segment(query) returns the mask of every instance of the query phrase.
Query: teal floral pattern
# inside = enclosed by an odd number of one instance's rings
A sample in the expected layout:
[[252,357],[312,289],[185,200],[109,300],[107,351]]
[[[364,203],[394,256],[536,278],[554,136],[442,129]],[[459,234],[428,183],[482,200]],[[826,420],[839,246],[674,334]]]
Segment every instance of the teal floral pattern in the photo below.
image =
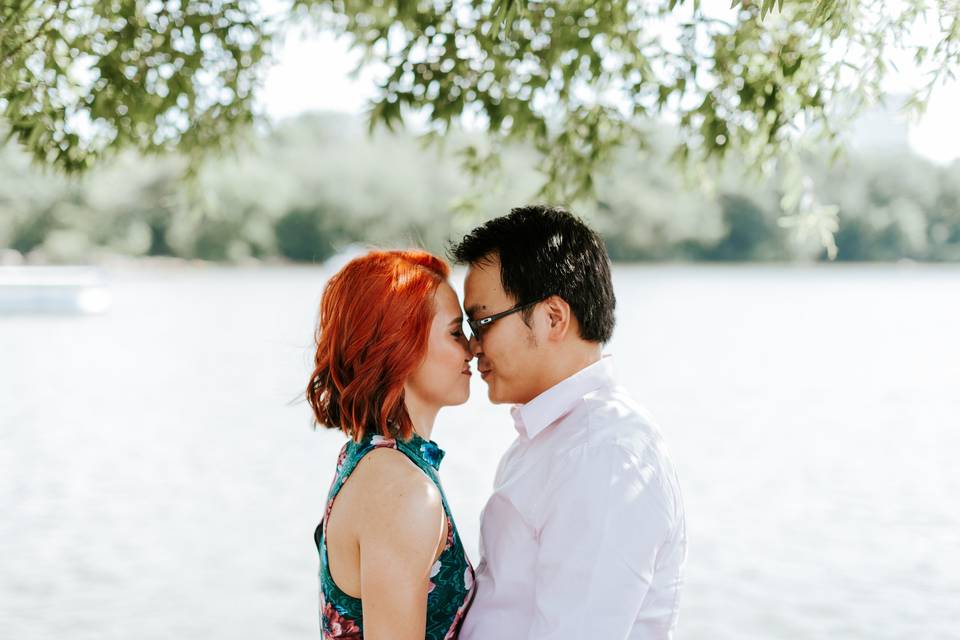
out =
[[437,486],[441,494],[447,522],[447,538],[444,550],[431,570],[427,601],[426,631],[425,640],[451,640],[457,637],[464,616],[474,596],[474,571],[467,557],[453,521],[437,472],[444,453],[433,441],[427,441],[415,434],[410,440],[402,440],[375,435],[368,436],[359,442],[350,441],[343,447],[338,458],[335,475],[328,497],[323,520],[318,528],[318,550],[320,557],[320,614],[322,640],[359,640],[363,638],[362,604],[360,600],[341,591],[334,582],[329,571],[326,543],[326,525],[336,495],[364,455],[377,448],[388,447],[401,451],[422,470]]

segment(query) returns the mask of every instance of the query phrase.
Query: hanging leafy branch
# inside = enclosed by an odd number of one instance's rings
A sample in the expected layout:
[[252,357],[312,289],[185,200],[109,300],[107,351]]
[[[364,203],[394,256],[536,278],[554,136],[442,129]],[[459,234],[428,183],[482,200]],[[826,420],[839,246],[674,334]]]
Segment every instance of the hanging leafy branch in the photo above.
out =
[[0,111],[7,136],[15,139],[39,161],[69,173],[87,169],[94,161],[119,149],[134,148],[147,153],[177,148],[192,154],[227,143],[239,128],[251,122],[258,73],[271,37],[267,22],[259,13],[258,3],[249,0],[165,1],[113,0],[4,0],[0,7]]
[[[816,202],[808,181],[791,169],[805,152],[839,154],[844,127],[863,110],[883,100],[882,85],[896,55],[906,51],[930,73],[928,85],[918,89],[907,104],[922,110],[936,84],[952,77],[960,64],[960,4],[955,0],[905,0],[893,8],[881,0],[735,0],[728,11],[706,11],[699,0],[621,1],[426,0],[414,1],[299,0],[321,27],[346,36],[363,54],[363,64],[386,70],[370,112],[370,125],[398,126],[406,113],[426,114],[431,137],[444,137],[456,123],[466,120],[487,130],[486,147],[468,152],[466,169],[492,170],[506,143],[532,144],[539,153],[543,181],[541,195],[548,200],[570,201],[593,196],[595,175],[622,150],[644,150],[665,126],[675,133],[674,159],[695,172],[706,163],[735,162],[751,173],[781,180],[784,226],[815,232],[832,255],[837,208]],[[913,40],[932,26],[935,42]]]
[[0,110],[8,132],[40,161],[66,171],[82,170],[115,150],[130,147],[149,152],[174,148],[193,154],[222,145],[252,120],[258,75],[281,28],[307,16],[321,28],[346,37],[383,76],[369,112],[371,126],[401,127],[407,113],[425,114],[430,137],[442,138],[464,120],[487,131],[486,145],[464,151],[465,166],[476,173],[495,173],[504,144],[530,144],[539,152],[543,198],[568,201],[592,195],[595,174],[624,150],[642,150],[665,128],[674,133],[674,158],[690,168],[706,162],[734,162],[757,174],[784,178],[784,206],[808,203],[783,163],[809,150],[836,147],[846,122],[882,97],[881,87],[896,55],[906,51],[929,75],[929,82],[910,97],[910,107],[922,110],[935,86],[952,78],[960,64],[960,2],[956,0],[903,0],[895,5],[879,0],[739,0],[709,11],[697,0],[296,0],[269,20],[252,0],[59,0],[4,0],[0,10]]

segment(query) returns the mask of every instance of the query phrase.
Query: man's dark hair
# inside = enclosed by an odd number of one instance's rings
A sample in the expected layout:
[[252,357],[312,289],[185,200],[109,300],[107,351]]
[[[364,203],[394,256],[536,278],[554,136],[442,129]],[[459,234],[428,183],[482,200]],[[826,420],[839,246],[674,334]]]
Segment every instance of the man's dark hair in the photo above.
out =
[[610,340],[614,326],[615,297],[612,285],[609,259],[601,237],[576,217],[561,207],[528,206],[512,209],[508,215],[493,219],[476,228],[450,249],[451,259],[460,264],[481,264],[495,254],[500,258],[502,288],[520,304],[539,300],[556,294],[568,303],[579,324],[580,337],[589,341],[604,343]]

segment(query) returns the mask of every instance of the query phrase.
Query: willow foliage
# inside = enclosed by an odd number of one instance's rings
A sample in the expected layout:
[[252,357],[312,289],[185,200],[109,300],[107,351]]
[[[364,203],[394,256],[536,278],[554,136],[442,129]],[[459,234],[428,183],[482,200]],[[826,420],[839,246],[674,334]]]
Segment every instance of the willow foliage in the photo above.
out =
[[783,178],[783,208],[798,215],[786,224],[830,233],[834,211],[813,202],[803,180],[791,169],[804,149],[836,148],[845,123],[882,97],[881,86],[895,59],[908,53],[930,80],[910,98],[910,106],[922,109],[933,87],[952,78],[960,62],[960,1],[948,0],[740,0],[708,9],[698,0],[295,0],[268,19],[253,0],[60,0],[3,0],[0,10],[0,110],[11,135],[37,159],[67,171],[81,170],[116,149],[202,151],[222,144],[252,119],[258,72],[269,58],[270,45],[284,27],[306,17],[320,28],[346,36],[383,78],[369,111],[371,126],[398,127],[410,111],[425,115],[430,136],[442,138],[463,121],[488,131],[485,144],[468,148],[462,155],[467,169],[476,174],[495,173],[505,143],[531,144],[538,151],[544,198],[571,201],[592,194],[597,170],[623,148],[644,150],[659,126],[677,129],[674,158],[686,166],[732,159],[751,171]]

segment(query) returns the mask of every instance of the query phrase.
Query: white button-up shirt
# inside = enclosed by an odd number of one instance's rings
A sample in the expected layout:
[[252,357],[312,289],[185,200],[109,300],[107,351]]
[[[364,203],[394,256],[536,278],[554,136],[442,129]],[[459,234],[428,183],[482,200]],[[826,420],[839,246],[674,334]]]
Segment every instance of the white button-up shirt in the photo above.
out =
[[676,625],[686,550],[685,519],[677,477],[658,430],[642,410],[613,379],[611,358],[606,356],[526,403],[511,409],[519,435],[502,458],[495,476],[494,491],[481,516],[480,561],[477,571],[477,594],[460,633],[461,640],[639,640],[671,638]]

